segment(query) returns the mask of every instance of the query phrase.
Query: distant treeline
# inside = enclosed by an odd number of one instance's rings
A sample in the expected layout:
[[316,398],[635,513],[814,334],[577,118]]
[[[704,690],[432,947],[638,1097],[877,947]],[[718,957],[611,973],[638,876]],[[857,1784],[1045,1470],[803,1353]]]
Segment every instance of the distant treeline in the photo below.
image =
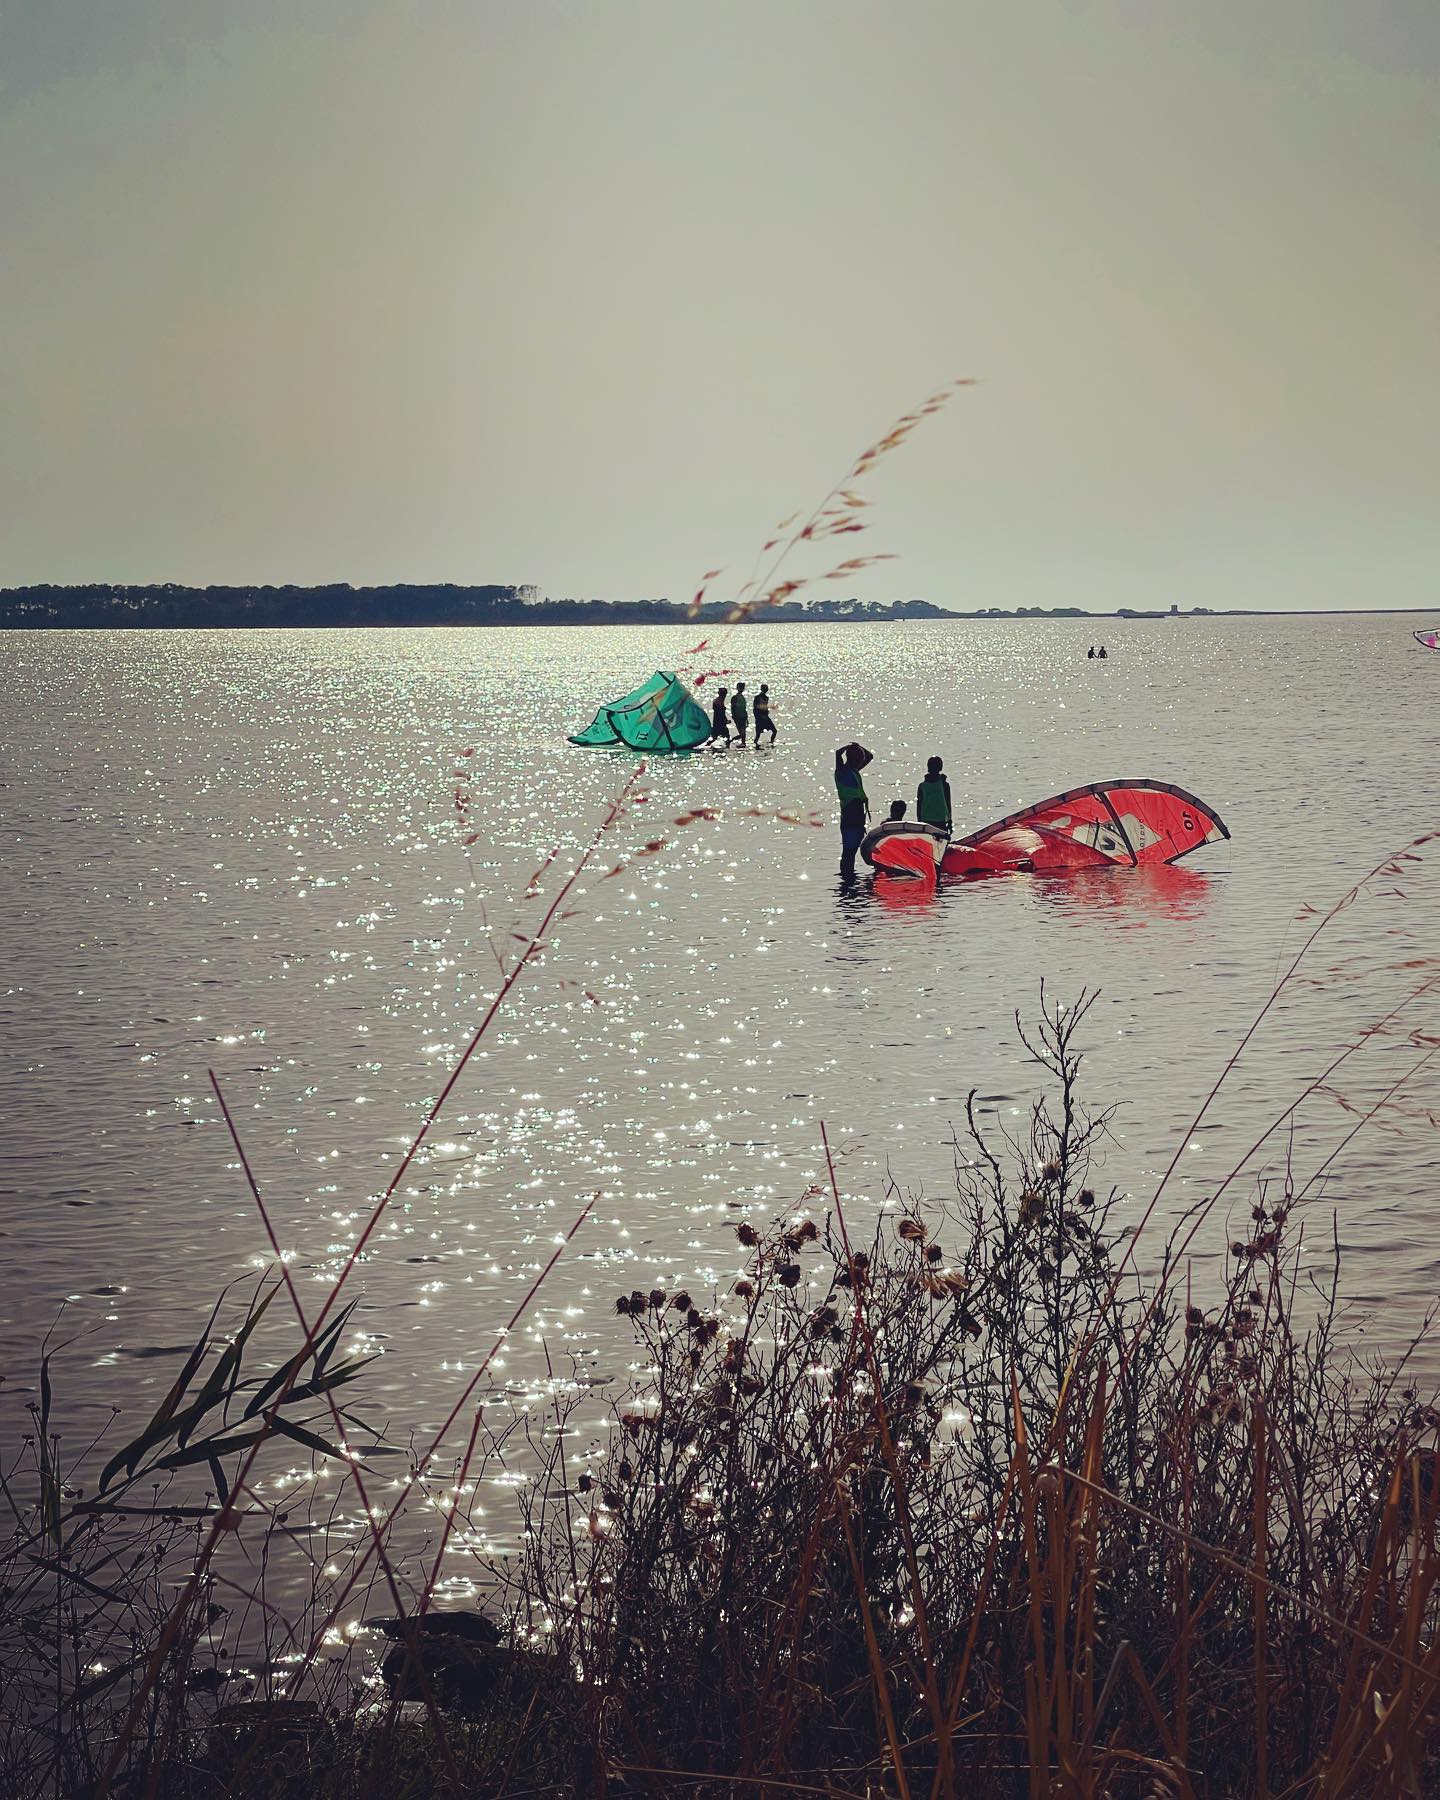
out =
[[[662,599],[623,601],[542,598],[533,587],[496,584],[470,587],[451,584],[356,587],[344,584],[320,586],[190,587],[168,584],[41,585],[0,590],[0,628],[177,628],[513,625],[591,625],[686,622],[691,616],[688,606]],[[860,621],[957,616],[921,600],[883,603],[841,599],[802,605],[794,601],[759,612],[761,621]],[[703,607],[699,616],[704,623],[723,620],[730,608],[724,602]]]

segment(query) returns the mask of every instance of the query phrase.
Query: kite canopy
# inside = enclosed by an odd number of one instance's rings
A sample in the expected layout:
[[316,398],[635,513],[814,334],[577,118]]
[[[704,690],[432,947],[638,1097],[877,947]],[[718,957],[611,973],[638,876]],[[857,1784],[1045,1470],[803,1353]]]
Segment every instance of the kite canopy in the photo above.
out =
[[1424,631],[1416,631],[1412,634],[1418,642],[1424,647],[1440,651],[1440,630],[1431,629]]
[[584,747],[624,747],[651,754],[690,750],[707,741],[711,733],[710,718],[674,672],[656,671],[639,687],[622,698],[601,707],[585,730],[568,738],[570,743]]
[[[1042,801],[945,845],[939,859],[939,873],[961,877],[1004,872],[1053,872],[1105,867],[1128,868],[1170,864],[1208,843],[1228,838],[1230,834],[1217,813],[1186,791],[1173,785],[1142,780],[1095,783]],[[934,879],[935,842],[917,835],[915,828],[902,825],[867,835],[862,851],[875,867]]]
[[942,872],[958,874],[1024,866],[1039,872],[1094,867],[1133,867],[1172,863],[1205,844],[1230,837],[1220,816],[1183,788],[1139,779],[1099,783],[1068,791],[1001,819],[949,847],[941,863]]

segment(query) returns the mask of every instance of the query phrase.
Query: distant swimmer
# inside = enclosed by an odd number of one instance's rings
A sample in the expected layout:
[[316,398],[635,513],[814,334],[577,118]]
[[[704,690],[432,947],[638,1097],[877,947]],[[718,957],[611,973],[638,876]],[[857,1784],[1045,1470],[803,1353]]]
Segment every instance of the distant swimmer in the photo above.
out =
[[762,684],[754,700],[754,721],[753,744],[758,747],[763,734],[768,732],[772,745],[777,737],[776,728],[771,717],[768,684]]
[[916,816],[922,822],[938,826],[948,833],[952,830],[952,811],[950,791],[947,778],[943,774],[943,761],[938,755],[928,758],[926,775],[917,787]]
[[853,881],[855,874],[855,859],[866,830],[870,807],[859,772],[872,760],[871,754],[856,742],[839,747],[835,754],[834,781],[840,804],[841,862],[840,871],[842,880]]
[[712,725],[710,741],[722,740],[728,748],[730,740],[727,706],[728,690],[723,687],[718,690],[712,706]]
[[745,695],[745,681],[738,681],[730,705],[731,715],[735,732],[741,747],[745,747],[748,724],[749,705]]
[[1087,659],[1094,660],[1096,657],[1096,650],[1093,644],[1089,648],[1087,654]]
[[1098,655],[1098,659],[1103,660],[1107,659],[1107,652],[1106,647],[1102,644],[1099,649]]

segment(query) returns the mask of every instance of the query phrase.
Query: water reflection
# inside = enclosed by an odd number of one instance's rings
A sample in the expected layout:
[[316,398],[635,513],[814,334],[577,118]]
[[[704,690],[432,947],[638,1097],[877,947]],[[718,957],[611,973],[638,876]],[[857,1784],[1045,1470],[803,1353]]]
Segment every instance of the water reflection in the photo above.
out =
[[840,884],[837,896],[849,912],[868,902],[876,903],[887,912],[934,915],[945,904],[980,904],[980,895],[1000,887],[1022,887],[1038,904],[1081,926],[1098,914],[1115,914],[1120,928],[1143,928],[1155,920],[1193,922],[1202,916],[1216,893],[1214,876],[1174,864],[1146,868],[1077,870],[1043,874],[993,875],[966,880],[944,880],[932,885],[908,876],[877,873],[865,881]]
[[1078,926],[1098,913],[1124,915],[1113,921],[1123,929],[1142,929],[1157,920],[1188,922],[1201,918],[1216,893],[1215,877],[1177,864],[1131,869],[1100,869],[1032,877],[1038,901]]
[[941,890],[938,885],[920,881],[911,877],[877,874],[872,880],[872,892],[875,899],[889,911],[932,913],[939,907]]

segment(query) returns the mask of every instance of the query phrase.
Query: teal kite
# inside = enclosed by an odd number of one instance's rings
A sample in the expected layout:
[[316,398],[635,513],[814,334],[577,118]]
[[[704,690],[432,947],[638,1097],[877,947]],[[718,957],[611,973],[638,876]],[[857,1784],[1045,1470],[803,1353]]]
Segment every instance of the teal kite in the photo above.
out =
[[693,750],[711,736],[711,720],[675,672],[656,671],[639,687],[626,696],[601,707],[590,724],[567,741],[581,747],[625,747],[650,754]]

